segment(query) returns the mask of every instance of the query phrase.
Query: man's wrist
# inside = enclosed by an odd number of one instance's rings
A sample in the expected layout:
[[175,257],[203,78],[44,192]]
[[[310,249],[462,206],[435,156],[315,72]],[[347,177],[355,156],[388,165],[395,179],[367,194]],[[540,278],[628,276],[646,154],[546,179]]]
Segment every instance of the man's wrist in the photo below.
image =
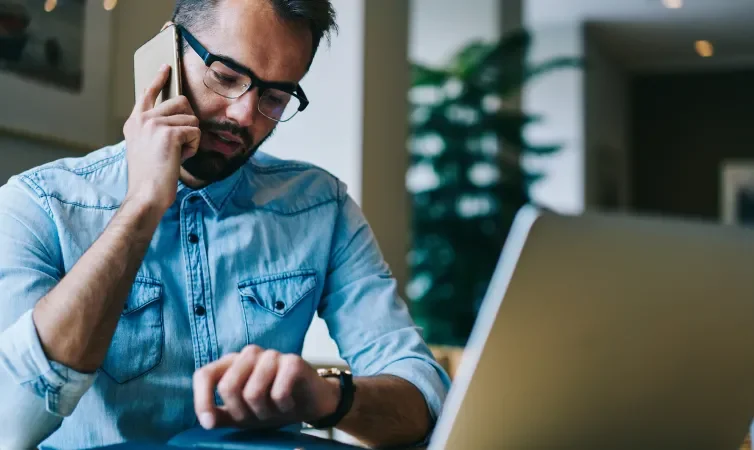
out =
[[331,395],[328,395],[329,400],[326,407],[320,417],[326,417],[331,415],[335,413],[340,402],[342,393],[341,394],[340,382],[338,378],[328,377],[330,378],[322,378],[327,384],[329,388],[328,391]]
[[153,226],[156,228],[165,212],[165,209],[160,206],[155,202],[144,199],[137,196],[129,196],[127,195],[120,208],[119,212],[134,220],[137,224],[144,224],[151,228]]
[[327,370],[321,369],[317,372],[327,383],[329,394],[326,398],[330,399],[322,403],[327,403],[320,412],[319,417],[315,420],[307,422],[307,425],[314,428],[335,428],[349,413],[353,404],[354,394],[355,389],[350,371],[342,371],[338,369],[331,369]]

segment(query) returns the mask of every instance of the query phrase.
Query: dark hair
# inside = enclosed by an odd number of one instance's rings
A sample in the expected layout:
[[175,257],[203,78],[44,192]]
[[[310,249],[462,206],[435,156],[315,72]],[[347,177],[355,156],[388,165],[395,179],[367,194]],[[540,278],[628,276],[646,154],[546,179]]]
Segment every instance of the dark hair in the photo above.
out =
[[[302,21],[308,23],[312,36],[312,50],[309,65],[311,64],[321,41],[324,36],[329,44],[331,33],[337,33],[336,14],[330,0],[269,0],[277,15],[285,21]],[[210,20],[215,9],[222,0],[176,0],[172,21],[185,27],[190,30],[200,28]]]

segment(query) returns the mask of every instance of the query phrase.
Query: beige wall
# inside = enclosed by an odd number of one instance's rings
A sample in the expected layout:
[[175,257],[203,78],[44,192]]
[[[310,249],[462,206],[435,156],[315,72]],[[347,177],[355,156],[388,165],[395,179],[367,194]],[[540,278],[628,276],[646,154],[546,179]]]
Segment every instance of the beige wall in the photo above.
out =
[[128,0],[119,2],[113,13],[113,69],[111,107],[111,128],[110,133],[111,139],[116,139],[120,136],[123,123],[130,114],[134,104],[133,54],[137,48],[147,41],[159,31],[164,22],[171,18],[174,0]]
[[400,291],[404,292],[408,274],[406,258],[409,242],[410,213],[408,196],[405,187],[405,176],[409,161],[406,146],[408,131],[408,107],[406,99],[410,81],[408,58],[408,2],[404,0],[372,0],[365,3],[364,82],[362,180],[362,207],[375,233],[382,250],[399,284]]

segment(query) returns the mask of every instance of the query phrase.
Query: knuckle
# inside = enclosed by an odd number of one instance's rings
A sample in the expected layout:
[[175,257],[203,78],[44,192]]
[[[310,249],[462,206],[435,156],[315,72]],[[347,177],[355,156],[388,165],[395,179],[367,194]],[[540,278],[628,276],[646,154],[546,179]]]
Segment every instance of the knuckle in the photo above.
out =
[[196,384],[204,384],[208,379],[208,373],[207,369],[203,368],[201,368],[194,372],[193,377],[193,383]]
[[124,130],[131,130],[138,126],[140,122],[140,115],[136,114],[132,114],[125,122],[123,126]]
[[246,402],[251,405],[259,404],[264,401],[265,393],[261,388],[257,386],[247,387],[243,393],[243,397]]
[[156,119],[154,118],[148,118],[144,123],[144,128],[148,130],[154,130],[158,128],[158,123]]
[[250,344],[245,347],[242,351],[253,352],[256,354],[262,353],[264,350],[260,347],[259,346],[254,344]]
[[245,358],[257,356],[261,351],[262,350],[253,345],[249,345],[244,348],[241,352],[241,356]]
[[193,109],[190,102],[186,96],[182,95],[178,97],[179,101],[179,105],[188,112],[193,114]]
[[283,361],[285,365],[290,367],[292,371],[296,373],[300,373],[306,370],[308,367],[305,361],[301,358],[295,355],[286,355]]
[[225,378],[218,383],[217,390],[222,397],[226,397],[233,396],[237,391],[235,384]]
[[285,382],[275,389],[270,394],[272,401],[276,403],[280,403],[287,399],[292,397],[293,391],[293,384],[290,382]]
[[278,351],[274,350],[266,350],[263,355],[265,359],[273,361],[278,360],[281,356],[281,355]]
[[292,366],[296,364],[297,364],[298,359],[296,355],[290,354],[285,354],[280,356],[280,361],[281,365]]

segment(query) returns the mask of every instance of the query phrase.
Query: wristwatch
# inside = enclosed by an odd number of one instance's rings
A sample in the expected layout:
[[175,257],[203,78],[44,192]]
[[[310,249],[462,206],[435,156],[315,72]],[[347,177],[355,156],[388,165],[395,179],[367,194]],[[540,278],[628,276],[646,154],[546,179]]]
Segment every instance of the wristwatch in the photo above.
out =
[[329,369],[318,369],[318,375],[324,378],[339,378],[340,382],[340,398],[339,403],[334,413],[326,417],[304,424],[311,428],[322,429],[335,427],[350,410],[353,403],[355,388],[353,381],[351,372],[347,370],[341,370],[334,367]]

